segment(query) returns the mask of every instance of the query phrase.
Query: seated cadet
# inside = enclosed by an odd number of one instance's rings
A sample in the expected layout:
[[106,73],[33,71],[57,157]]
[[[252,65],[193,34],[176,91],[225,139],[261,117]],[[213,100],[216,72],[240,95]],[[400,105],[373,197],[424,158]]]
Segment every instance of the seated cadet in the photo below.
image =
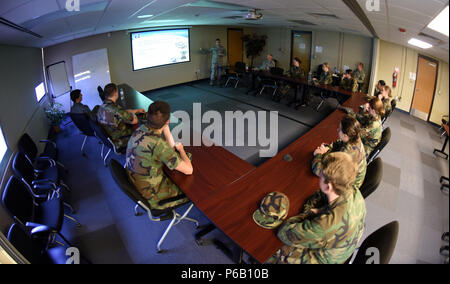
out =
[[356,115],[356,118],[360,123],[362,127],[361,138],[364,145],[365,152],[367,158],[373,150],[381,140],[382,132],[383,131],[381,118],[385,115],[384,107],[382,101],[378,98],[374,97],[368,103],[364,105],[360,113]]
[[162,200],[175,197],[183,194],[179,188],[166,176],[163,170],[164,164],[171,170],[176,170],[188,175],[193,174],[193,168],[191,162],[184,149],[183,145],[179,143],[175,144],[169,128],[170,110],[170,106],[165,102],[161,101],[157,101],[149,106],[148,113],[147,125],[141,125],[133,134],[129,141],[126,154],[126,167],[129,178],[143,196],[144,198],[148,199],[152,209],[162,209],[174,206],[187,201],[186,198],[161,205],[158,203]]
[[77,89],[75,90],[74,90],[70,93],[70,97],[74,104],[73,105],[70,112],[75,114],[79,114],[83,113],[87,115],[90,119],[95,120],[95,117],[88,106],[81,103],[83,98],[83,96],[81,92],[81,90]]
[[114,84],[109,84],[104,88],[105,100],[98,110],[97,117],[98,121],[103,127],[107,134],[111,139],[117,149],[125,148],[131,135],[134,132],[131,125],[139,123],[136,113],[145,113],[145,109],[131,110],[123,110],[121,106],[116,103],[119,96],[117,86]]
[[328,85],[332,84],[332,75],[329,69],[330,69],[330,65],[326,62],[322,64],[322,72],[318,80],[318,83],[324,85]]
[[338,129],[338,140],[330,145],[323,144],[314,151],[314,157],[312,161],[312,170],[315,175],[319,176],[323,166],[322,161],[329,154],[335,152],[343,152],[349,154],[352,158],[354,163],[358,164],[358,173],[353,187],[358,191],[361,186],[365,177],[367,165],[364,146],[360,137],[361,129],[360,123],[354,118],[348,115],[342,119]]
[[357,90],[361,90],[362,87],[364,83],[365,79],[365,72],[363,68],[364,68],[364,64],[361,62],[359,62],[357,66],[357,68],[354,72],[354,77],[357,81],[359,85],[359,89]]
[[357,172],[357,167],[349,155],[342,152],[336,152],[326,156],[322,163],[322,169],[319,174],[320,180],[319,185],[321,189],[308,199],[305,203],[300,214],[287,220],[280,228],[277,235],[285,245],[269,259],[267,263],[292,264],[341,264],[351,257],[359,241],[363,234],[366,211],[365,202],[359,190],[355,190],[353,186]]
[[358,83],[356,79],[355,79],[351,69],[348,69],[344,75],[343,75],[340,83],[340,87],[348,91],[354,92],[358,92]]
[[381,93],[382,89],[386,84],[384,80],[379,80],[377,84],[374,92],[374,96],[378,96]]
[[[291,66],[289,71],[288,72],[288,76],[295,79],[305,79],[305,73],[302,67],[301,66],[301,61],[299,58],[295,57],[293,60],[292,66]],[[286,84],[281,90],[282,97],[286,95],[290,90],[293,87],[292,84]]]
[[266,71],[270,71],[271,68],[276,67],[275,60],[274,62],[272,54],[268,54],[266,59],[263,61],[259,67],[260,70]]
[[382,91],[381,92],[378,96],[379,99],[382,100],[384,106],[385,112],[385,114],[391,113],[392,111],[392,103],[393,97],[391,88],[388,86],[386,85],[382,87]]

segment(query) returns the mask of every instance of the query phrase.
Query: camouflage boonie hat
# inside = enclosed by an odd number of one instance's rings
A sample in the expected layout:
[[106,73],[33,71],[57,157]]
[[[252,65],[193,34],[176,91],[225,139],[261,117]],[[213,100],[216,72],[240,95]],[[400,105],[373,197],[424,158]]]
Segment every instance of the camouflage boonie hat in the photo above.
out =
[[279,226],[284,220],[287,217],[289,209],[289,201],[288,197],[284,194],[279,192],[273,192],[264,197],[264,198],[261,202],[259,209],[256,210],[253,215],[253,218],[256,224],[264,228],[269,229],[273,229]]

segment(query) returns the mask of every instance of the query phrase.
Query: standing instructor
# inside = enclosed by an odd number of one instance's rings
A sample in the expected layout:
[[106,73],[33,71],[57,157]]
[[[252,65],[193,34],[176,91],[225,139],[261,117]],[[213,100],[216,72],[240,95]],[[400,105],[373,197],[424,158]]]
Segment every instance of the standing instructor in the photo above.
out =
[[227,55],[226,50],[221,44],[220,38],[216,39],[216,45],[208,50],[206,50],[202,48],[200,50],[203,54],[212,53],[211,69],[210,84],[211,85],[213,85],[217,77],[217,84],[220,84],[221,75],[223,66],[224,59],[223,58]]

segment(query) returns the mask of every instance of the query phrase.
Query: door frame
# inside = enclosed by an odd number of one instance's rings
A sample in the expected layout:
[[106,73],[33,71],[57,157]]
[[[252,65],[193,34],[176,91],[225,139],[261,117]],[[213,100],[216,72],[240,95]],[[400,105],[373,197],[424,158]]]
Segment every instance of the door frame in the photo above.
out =
[[409,111],[409,114],[411,114],[413,104],[416,90],[417,81],[419,73],[418,67],[419,67],[420,58],[436,63],[436,72],[435,83],[433,93],[433,97],[429,112],[427,119],[427,122],[430,122],[431,113],[433,108],[436,92],[439,70],[439,61],[426,55],[418,54],[416,69],[416,78],[414,86],[414,90],[413,94]]
[[[237,31],[241,31],[242,33],[242,35],[244,35],[244,31],[243,28],[227,28],[227,59],[229,63],[229,32],[231,30]],[[244,47],[244,42],[242,39],[242,51],[241,62],[244,62]]]
[[297,33],[308,33],[311,35],[310,50],[310,54],[309,61],[310,67],[309,65],[310,70],[305,70],[305,72],[308,72],[312,70],[311,68],[312,58],[313,45],[312,43],[313,39],[313,35],[312,31],[293,30],[291,32],[291,42],[290,47],[291,51],[290,56],[290,61],[289,66],[291,66],[293,59],[293,49],[292,47],[294,39],[294,34]]

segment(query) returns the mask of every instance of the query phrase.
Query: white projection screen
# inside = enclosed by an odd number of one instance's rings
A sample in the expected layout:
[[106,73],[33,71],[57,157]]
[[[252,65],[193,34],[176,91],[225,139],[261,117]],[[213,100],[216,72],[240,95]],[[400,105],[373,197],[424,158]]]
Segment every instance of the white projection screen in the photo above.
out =
[[132,56],[133,62],[133,71],[160,66],[172,64],[182,63],[190,61],[190,46],[189,29],[156,30],[152,31],[138,32],[131,33]]

